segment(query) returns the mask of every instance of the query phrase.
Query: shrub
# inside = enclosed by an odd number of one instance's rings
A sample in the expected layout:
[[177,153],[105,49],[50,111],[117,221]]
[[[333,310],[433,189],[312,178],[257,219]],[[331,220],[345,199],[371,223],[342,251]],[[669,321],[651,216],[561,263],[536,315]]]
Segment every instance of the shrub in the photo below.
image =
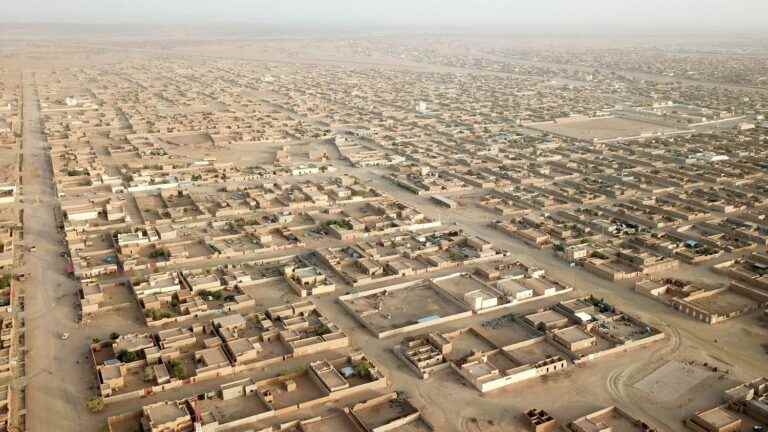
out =
[[147,317],[151,317],[152,320],[155,321],[168,318],[172,318],[174,315],[172,311],[166,310],[155,309],[151,309],[148,313]]
[[167,249],[161,248],[160,249],[156,249],[151,252],[150,251],[149,257],[155,259],[161,258],[163,259],[167,259],[170,257],[170,253]]
[[300,374],[306,372],[306,366],[302,366],[300,365],[293,368],[286,370],[285,374],[290,375]]
[[70,176],[78,176],[89,175],[89,171],[85,170],[72,169],[67,171],[67,175]]
[[87,408],[93,413],[97,413],[102,411],[104,408],[104,401],[101,397],[97,397],[87,401],[86,404]]
[[113,340],[117,340],[120,336],[117,332],[112,332],[110,335],[110,339]]
[[353,228],[351,223],[349,221],[342,219],[337,219],[333,220],[325,221],[324,225],[327,227],[336,226],[340,229],[350,230]]
[[332,331],[326,324],[322,324],[322,325],[318,330],[318,334],[321,336],[331,333]]
[[151,382],[154,378],[155,376],[152,367],[148,366],[144,368],[143,374],[143,378],[145,382]]
[[200,291],[199,292],[199,296],[202,297],[206,298],[207,297],[211,298],[215,300],[221,300],[223,297],[223,293],[220,291],[213,291],[213,292],[206,290],[202,290]]

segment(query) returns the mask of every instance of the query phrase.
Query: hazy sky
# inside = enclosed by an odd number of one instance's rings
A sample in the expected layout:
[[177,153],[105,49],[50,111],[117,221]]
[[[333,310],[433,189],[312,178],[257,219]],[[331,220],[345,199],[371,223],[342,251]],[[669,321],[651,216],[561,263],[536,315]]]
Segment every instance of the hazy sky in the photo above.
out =
[[328,25],[395,27],[434,26],[519,31],[538,31],[549,33],[574,30],[599,32],[616,30],[639,31],[729,31],[768,31],[768,0],[5,0],[13,5],[4,9],[0,21],[25,22],[109,23],[126,22],[171,23],[204,23],[249,22],[276,25]]

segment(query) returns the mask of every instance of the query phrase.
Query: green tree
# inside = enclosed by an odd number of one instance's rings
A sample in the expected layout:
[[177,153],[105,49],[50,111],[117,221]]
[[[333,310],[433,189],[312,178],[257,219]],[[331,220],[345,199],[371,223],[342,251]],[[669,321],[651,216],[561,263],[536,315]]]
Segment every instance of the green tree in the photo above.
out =
[[11,283],[12,275],[8,273],[7,273],[1,276],[0,279],[0,289],[6,289],[10,287]]
[[364,360],[354,365],[354,370],[357,375],[363,378],[366,378],[370,376],[370,372],[371,366],[369,362]]
[[181,380],[186,377],[186,371],[183,364],[178,360],[174,359],[169,361],[169,371],[172,377]]
[[121,361],[125,363],[130,363],[135,361],[138,359],[138,355],[134,352],[123,349],[118,353],[117,358]]

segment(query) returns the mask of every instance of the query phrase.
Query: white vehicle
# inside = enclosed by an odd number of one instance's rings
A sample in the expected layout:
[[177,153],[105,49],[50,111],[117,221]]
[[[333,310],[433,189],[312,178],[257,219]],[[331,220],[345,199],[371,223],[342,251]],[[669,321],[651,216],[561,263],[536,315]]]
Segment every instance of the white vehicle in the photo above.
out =
[[70,335],[69,333],[62,333],[60,337],[61,337],[62,340],[68,340]]

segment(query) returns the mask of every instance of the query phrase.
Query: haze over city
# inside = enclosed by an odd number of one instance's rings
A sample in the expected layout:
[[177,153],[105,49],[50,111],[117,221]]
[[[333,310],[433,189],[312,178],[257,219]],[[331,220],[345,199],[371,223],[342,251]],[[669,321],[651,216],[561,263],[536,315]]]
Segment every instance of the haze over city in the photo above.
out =
[[151,1],[31,0],[9,4],[0,20],[0,431],[45,432],[759,432],[768,429],[768,185],[768,2],[754,0],[416,1],[289,0]]
[[372,25],[377,29],[408,28],[412,30],[442,28],[453,28],[482,33],[489,30],[516,33],[558,34],[564,32],[600,33],[605,32],[699,32],[704,33],[729,31],[742,33],[765,32],[764,18],[768,12],[768,4],[760,0],[649,0],[638,2],[603,0],[572,1],[568,0],[545,0],[534,2],[515,0],[421,0],[417,1],[395,0],[384,2],[341,0],[314,1],[310,0],[271,1],[263,0],[227,0],[215,2],[170,0],[160,2],[145,0],[127,1],[119,0],[113,1],[73,0],[65,2],[46,0],[33,0],[18,3],[4,12],[3,22],[42,23],[112,24],[119,23],[175,24],[217,24],[236,23],[285,27],[307,25],[317,28],[333,29],[338,26],[362,29]]

